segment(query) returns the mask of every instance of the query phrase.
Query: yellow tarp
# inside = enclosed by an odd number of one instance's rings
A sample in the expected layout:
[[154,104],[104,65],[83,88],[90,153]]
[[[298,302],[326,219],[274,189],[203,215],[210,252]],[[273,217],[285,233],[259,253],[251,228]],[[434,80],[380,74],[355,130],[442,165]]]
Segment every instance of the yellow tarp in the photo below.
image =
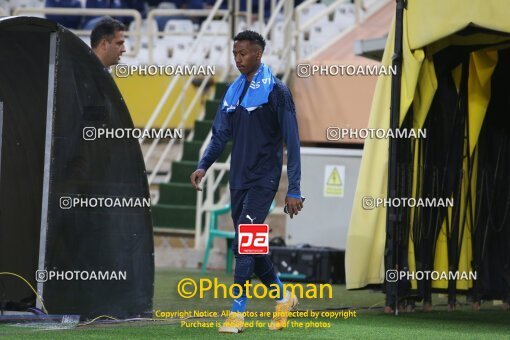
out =
[[[156,76],[141,76],[136,74],[125,78],[115,78],[115,81],[125,100],[134,123],[135,127],[143,128],[146,124],[173,78],[172,76],[154,75]],[[176,105],[175,112],[166,127],[169,128],[176,128],[181,121],[181,119],[188,109],[198,88],[192,84],[183,95],[182,99],[178,100],[188,77],[181,77],[175,86],[164,104],[160,113],[153,124],[152,128],[161,128],[172,109],[174,104]],[[184,128],[188,129],[193,128],[195,121],[204,108],[203,95],[196,102],[185,122]]]

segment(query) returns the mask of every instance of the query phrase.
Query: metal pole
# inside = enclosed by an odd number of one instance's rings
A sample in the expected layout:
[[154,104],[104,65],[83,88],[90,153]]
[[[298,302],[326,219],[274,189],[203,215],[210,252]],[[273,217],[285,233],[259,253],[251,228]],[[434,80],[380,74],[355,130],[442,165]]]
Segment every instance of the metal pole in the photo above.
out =
[[[295,0],[286,1],[286,7],[284,10],[284,18],[285,16],[284,25],[284,31],[286,44],[284,44],[284,51],[287,50],[286,59],[287,57],[287,70],[286,74],[290,74],[291,70],[295,68],[295,64],[293,64],[291,51],[292,45],[293,33],[291,29],[292,19],[294,12],[295,5]],[[297,40],[299,41],[299,35]],[[296,52],[297,54],[297,49]],[[286,83],[286,78],[285,81]]]
[[[270,13],[273,14],[275,12],[276,4],[276,0],[271,0],[270,5],[270,9],[271,9]],[[275,29],[275,25],[272,25],[270,33],[271,40],[274,41]],[[284,6],[284,10],[285,12],[285,8]]]
[[252,0],[247,0],[246,3],[246,9],[247,13],[246,18],[246,23],[248,27],[251,27],[252,23],[252,14],[253,4]]
[[239,24],[240,10],[240,0],[237,0],[233,1],[233,7],[231,11],[232,14],[233,12],[233,16],[231,16],[232,23],[231,26],[231,30],[230,35],[231,39],[233,39],[235,35],[236,29],[237,28]]
[[264,29],[265,25],[264,8],[264,0],[259,0],[258,16],[259,24],[259,33],[262,33]]
[[[233,56],[231,50],[232,43],[235,35],[235,30],[236,12],[235,14],[236,9],[234,8],[237,1],[229,0],[227,2],[228,9],[230,10],[230,16],[231,24],[229,27],[230,31],[228,44],[227,43],[228,49],[226,56],[227,60],[225,61],[227,62],[226,66],[227,78],[230,73],[231,69],[231,63]],[[217,81],[217,79],[214,80]]]
[[295,10],[295,16],[294,21],[295,19],[295,25],[297,34],[295,34],[296,43],[295,41],[296,50],[295,52],[296,58],[296,64],[301,58],[301,54],[300,50],[301,48],[301,43],[300,39],[301,35],[301,11],[299,7]]
[[1,183],[1,169],[2,153],[2,149],[3,131],[3,115],[4,117],[3,103],[4,102],[0,101],[0,185]]
[[[39,245],[39,252],[38,271],[45,271],[46,253],[46,245],[48,226],[49,222],[48,217],[49,195],[51,163],[52,154],[51,153],[52,147],[53,127],[55,79],[57,70],[56,61],[58,49],[57,42],[57,32],[52,32],[50,36],[48,76],[48,89],[46,119],[45,153],[44,160],[43,188],[42,193],[42,200]],[[44,282],[37,282],[37,293],[44,298],[43,289],[44,291]],[[36,308],[42,308],[41,300],[36,298]]]
[[[396,74],[392,75],[391,90],[390,125],[390,129],[395,130],[399,127],[400,113],[401,87],[402,61],[403,20],[403,13],[406,6],[406,0],[396,0],[396,14],[395,29],[394,52],[392,58],[392,64],[396,69]],[[400,218],[398,209],[390,206],[387,210],[386,220],[387,224],[387,229],[386,246],[389,251],[386,257],[386,269],[397,270],[397,280],[394,282],[386,282],[386,299],[388,302],[388,294],[393,295],[395,300],[395,315],[398,315],[398,291],[399,251],[398,229]],[[401,191],[398,187],[397,171],[398,159],[397,149],[398,145],[398,140],[390,137],[389,143],[388,178],[388,199],[396,198]]]
[[360,18],[361,10],[362,4],[361,6],[362,0],[355,0],[355,23],[358,24],[360,23]]

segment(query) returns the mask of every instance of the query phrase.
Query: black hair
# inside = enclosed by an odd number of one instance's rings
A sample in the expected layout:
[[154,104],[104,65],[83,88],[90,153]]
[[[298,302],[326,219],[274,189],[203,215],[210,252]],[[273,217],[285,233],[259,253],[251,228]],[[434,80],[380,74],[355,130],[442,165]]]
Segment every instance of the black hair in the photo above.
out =
[[93,48],[97,47],[102,39],[106,39],[109,41],[114,38],[116,31],[126,31],[126,26],[121,22],[108,16],[101,19],[96,25],[92,31],[90,39],[91,41],[91,47]]
[[246,41],[250,41],[250,42],[259,46],[263,49],[261,50],[264,51],[266,44],[266,43],[263,37],[259,33],[252,31],[248,30],[239,33],[234,37],[234,41],[242,41],[242,40]]

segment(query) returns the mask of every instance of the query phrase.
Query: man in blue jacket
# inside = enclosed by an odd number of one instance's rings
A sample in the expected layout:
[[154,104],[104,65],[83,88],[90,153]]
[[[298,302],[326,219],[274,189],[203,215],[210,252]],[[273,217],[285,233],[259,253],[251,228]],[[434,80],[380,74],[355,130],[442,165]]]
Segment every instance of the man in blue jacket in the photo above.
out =
[[[267,287],[279,287],[275,317],[268,328],[278,330],[286,326],[286,313],[297,305],[297,298],[290,291],[284,291],[283,286],[278,278],[268,255],[238,254],[238,224],[263,223],[269,211],[272,202],[277,191],[281,175],[283,159],[283,142],[287,149],[287,170],[289,181],[288,192],[285,201],[291,218],[304,208],[300,190],[300,144],[295,109],[290,90],[279,80],[273,76],[269,67],[260,62],[265,46],[265,41],[261,35],[252,31],[244,31],[235,36],[233,52],[236,64],[241,74],[229,87],[218,110],[213,124],[211,141],[191,178],[192,185],[200,191],[199,184],[208,169],[219,157],[229,139],[233,139],[230,173],[230,184],[232,215],[236,234],[232,248],[236,258],[234,282],[243,287],[251,278],[254,272]],[[229,317],[218,331],[228,333],[237,333],[242,331],[244,322],[243,313],[246,309],[247,298],[244,291],[240,298],[234,300]]]

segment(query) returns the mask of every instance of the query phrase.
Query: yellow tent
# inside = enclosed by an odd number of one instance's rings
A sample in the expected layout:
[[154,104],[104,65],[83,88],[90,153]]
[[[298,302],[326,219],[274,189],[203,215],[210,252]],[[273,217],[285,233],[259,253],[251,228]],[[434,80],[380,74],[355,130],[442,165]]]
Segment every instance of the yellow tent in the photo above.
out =
[[[503,93],[510,78],[510,21],[508,17],[510,2],[505,0],[409,0],[403,13],[402,32],[402,56],[399,127],[403,128],[424,129],[426,138],[399,139],[397,150],[397,172],[396,185],[400,186],[399,194],[414,198],[434,197],[454,201],[453,206],[434,208],[423,207],[417,204],[394,208],[398,220],[398,239],[387,240],[387,208],[383,206],[375,208],[366,206],[366,201],[388,197],[388,139],[374,139],[366,140],[348,236],[346,258],[346,283],[349,290],[384,282],[388,253],[400,249],[399,268],[412,272],[427,269],[441,272],[476,272],[478,279],[431,279],[429,289],[468,290],[473,288],[482,275],[500,280],[510,288],[508,273],[495,273],[490,267],[489,260],[498,256],[486,248],[504,240],[510,246],[510,228],[507,224],[505,211],[509,208],[504,170],[510,168],[510,160],[502,148],[499,153],[491,151],[507,142],[506,121],[504,117],[510,106]],[[381,76],[378,80],[370,114],[369,128],[389,128],[392,76]],[[381,64],[391,66],[394,51],[396,19],[391,27]],[[412,291],[420,287],[420,282],[411,276],[406,287]],[[505,125],[498,139],[491,137],[490,128]],[[480,292],[498,292],[487,285]],[[494,205],[496,199],[502,200],[499,205]],[[395,240],[398,244],[395,248],[391,248]]]

